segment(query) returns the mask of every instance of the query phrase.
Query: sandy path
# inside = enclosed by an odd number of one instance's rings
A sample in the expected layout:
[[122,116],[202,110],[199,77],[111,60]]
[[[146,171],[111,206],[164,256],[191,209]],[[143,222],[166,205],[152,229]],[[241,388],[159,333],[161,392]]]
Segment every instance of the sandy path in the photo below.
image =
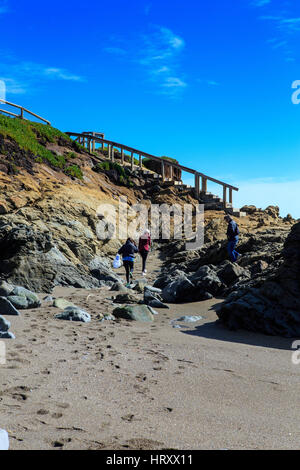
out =
[[[7,364],[0,367],[0,397],[1,415],[0,426],[10,432],[11,449],[153,449],[171,448],[180,449],[270,449],[299,448],[300,430],[298,422],[300,367],[291,363],[291,340],[270,337],[244,332],[230,332],[215,324],[215,309],[220,301],[215,300],[184,305],[171,305],[169,310],[160,310],[153,324],[147,324],[125,321],[99,323],[96,314],[110,312],[115,308],[109,299],[112,293],[103,289],[97,290],[86,300],[91,291],[57,288],[53,295],[66,297],[92,314],[92,322],[88,324],[59,321],[53,317],[59,310],[44,303],[40,309],[22,312],[21,317],[9,317],[16,340],[6,340],[7,352]],[[185,324],[181,329],[173,328],[169,322],[184,314],[202,315],[203,319],[195,324]],[[152,268],[159,270],[159,263],[153,255]]]

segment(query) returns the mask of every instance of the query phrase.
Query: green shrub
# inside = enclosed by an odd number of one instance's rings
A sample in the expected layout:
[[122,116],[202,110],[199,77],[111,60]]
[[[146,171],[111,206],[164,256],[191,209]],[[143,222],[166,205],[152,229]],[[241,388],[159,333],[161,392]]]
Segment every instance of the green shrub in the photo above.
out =
[[69,152],[65,157],[66,160],[77,158],[77,155],[73,152]]
[[70,176],[80,179],[83,179],[83,174],[80,168],[76,165],[72,165],[65,168],[65,173]]
[[128,170],[123,168],[122,166],[115,162],[107,161],[103,161],[105,162],[98,163],[95,167],[95,171],[98,172],[113,170],[117,172],[119,177],[118,182],[123,185],[126,186],[132,187],[133,185],[132,180],[131,182],[128,176]]
[[[0,114],[0,132],[4,137],[8,137],[15,141],[20,148],[31,154],[36,163],[47,163],[54,168],[60,169],[67,172],[65,156],[55,155],[41,143],[54,142],[58,140],[64,140],[65,142],[73,144],[73,142],[68,135],[48,125],[43,124],[17,118],[11,118]],[[74,175],[73,176],[82,178],[82,173],[79,167],[75,167],[80,170],[68,170],[67,174],[73,171]],[[70,151],[69,157],[72,158],[71,155],[77,156]]]

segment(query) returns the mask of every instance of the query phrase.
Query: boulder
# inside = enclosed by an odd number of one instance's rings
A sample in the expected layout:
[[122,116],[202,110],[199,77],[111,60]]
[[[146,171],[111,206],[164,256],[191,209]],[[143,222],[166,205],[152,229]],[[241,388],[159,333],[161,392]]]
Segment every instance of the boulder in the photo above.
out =
[[120,277],[115,274],[112,270],[111,268],[108,268],[104,265],[99,265],[98,268],[92,269],[90,271],[91,275],[100,281],[106,281],[104,282],[112,281],[113,283],[117,282],[121,282],[121,281]]
[[181,270],[175,269],[172,273],[168,272],[163,272],[155,281],[153,285],[156,288],[164,289],[165,287],[173,281],[177,280],[181,278],[185,279],[187,277],[186,276],[185,272]]
[[7,315],[20,315],[20,313],[7,298],[3,297],[0,297],[0,314]]
[[79,308],[80,307],[72,306],[68,306],[70,307],[66,307],[62,313],[55,315],[55,317],[59,319],[72,321],[89,322],[91,321],[91,316],[86,311]]
[[9,321],[4,318],[4,317],[0,315],[0,338],[3,339],[15,339],[15,337],[13,333],[7,331],[9,330],[11,325]]
[[117,318],[113,317],[115,316],[110,314],[106,314],[100,319],[98,320],[101,322],[109,321],[113,321]]
[[7,297],[7,301],[8,299],[16,309],[28,309],[28,300],[23,296],[11,295]]
[[124,285],[123,283],[118,281],[119,282],[115,282],[112,286],[110,290],[111,291],[123,292],[124,293],[128,292],[128,290]]
[[3,274],[9,283],[23,286],[35,292],[50,292],[55,285],[72,286],[82,288],[90,288],[99,286],[99,282],[93,277],[92,277],[84,266],[79,264],[75,265],[65,257],[55,245],[50,232],[45,232],[33,229],[31,226],[19,223],[4,223],[0,227],[0,274]]
[[225,261],[219,268],[217,272],[218,273],[218,277],[228,286],[229,286],[235,283],[241,278],[249,278],[251,277],[250,272],[246,269],[240,266],[236,263],[233,263],[229,261]]
[[184,302],[189,294],[190,293],[194,293],[196,289],[194,284],[186,277],[182,277],[177,280],[172,282],[165,287],[162,291],[162,297],[165,302],[171,303]]
[[14,286],[11,284],[10,284],[5,281],[1,281],[0,286],[0,296],[6,297],[10,295],[14,289]]
[[160,294],[161,290],[160,289],[152,288],[145,287],[144,292],[144,303],[149,306],[156,308],[169,308],[167,305],[162,302],[162,298]]
[[9,321],[4,318],[4,317],[0,315],[0,330],[1,332],[5,332],[9,330],[11,325]]
[[139,303],[141,302],[139,298],[136,295],[128,293],[124,293],[126,294],[119,294],[115,297],[113,301],[114,303],[129,304],[134,304]]
[[60,308],[60,309],[64,309],[68,307],[74,307],[74,304],[71,302],[63,298],[56,298],[53,302],[53,307]]
[[202,266],[197,270],[195,274],[194,274],[188,279],[197,287],[195,288],[201,292],[208,292],[214,296],[220,295],[226,286],[224,282],[220,279],[215,269],[215,267],[211,266]]
[[128,306],[117,307],[119,308],[114,309],[113,314],[115,317],[144,322],[153,322],[154,318],[149,307],[145,305],[136,305],[132,306],[126,305]]
[[37,295],[24,287],[16,286],[12,292],[12,296],[22,297],[26,299],[28,307],[26,308],[37,308],[41,306],[41,302]]
[[9,332],[1,332],[0,330],[0,339],[15,339],[15,335],[13,333]]

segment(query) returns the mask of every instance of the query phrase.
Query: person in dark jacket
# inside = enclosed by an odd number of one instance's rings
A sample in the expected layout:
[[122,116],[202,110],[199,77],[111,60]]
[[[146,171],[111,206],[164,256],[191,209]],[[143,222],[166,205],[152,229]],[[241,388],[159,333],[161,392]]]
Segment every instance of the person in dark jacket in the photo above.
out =
[[146,263],[148,255],[150,250],[151,244],[151,238],[149,230],[145,230],[144,232],[139,239],[139,243],[138,247],[142,260],[142,275],[146,275],[147,270],[146,269]]
[[227,236],[228,242],[227,248],[230,259],[232,262],[236,262],[239,257],[241,256],[235,249],[238,243],[239,237],[239,229],[237,223],[228,215],[226,215],[224,219],[225,219],[228,224],[227,232]]
[[126,287],[130,287],[130,280],[133,276],[134,263],[135,259],[135,255],[138,251],[136,244],[132,238],[128,238],[125,244],[119,249],[118,254],[122,255],[123,260],[123,264],[125,268],[126,274],[126,280],[127,282]]

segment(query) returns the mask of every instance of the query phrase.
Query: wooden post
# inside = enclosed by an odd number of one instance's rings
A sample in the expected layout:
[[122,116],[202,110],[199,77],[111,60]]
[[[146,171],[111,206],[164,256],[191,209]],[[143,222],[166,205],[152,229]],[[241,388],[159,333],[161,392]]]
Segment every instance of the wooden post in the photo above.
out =
[[114,162],[114,148],[112,145],[111,150],[111,161]]
[[196,197],[199,198],[199,174],[197,173],[195,173],[195,189]]
[[139,166],[141,170],[142,168],[142,156],[143,155],[139,154]]
[[225,210],[226,208],[226,207],[227,199],[226,201],[227,195],[227,188],[224,184],[223,189],[223,206]]
[[24,112],[23,108],[20,108],[20,118],[23,119],[24,119]]
[[173,166],[171,165],[169,166],[170,170],[170,177],[173,181]]
[[202,176],[202,189],[201,187],[202,192],[205,192],[206,194],[207,190],[207,178],[206,178]]
[[165,180],[165,165],[163,159],[161,162],[161,166],[162,182],[166,181]]
[[92,139],[90,138],[88,138],[88,142],[89,150],[90,154],[92,151]]
[[95,132],[92,133],[94,134],[92,134],[94,138],[92,142],[93,143],[92,150],[94,153],[95,151]]
[[132,172],[134,168],[134,155],[132,151],[131,153],[131,168]]
[[121,148],[121,162],[123,166],[124,164],[124,150],[125,149]]
[[110,145],[109,143],[107,148],[108,154],[108,159],[110,159]]
[[104,141],[102,139],[102,152],[104,149]]
[[229,188],[229,203],[232,204],[233,203],[233,199],[232,195],[233,193],[232,192],[232,188]]

